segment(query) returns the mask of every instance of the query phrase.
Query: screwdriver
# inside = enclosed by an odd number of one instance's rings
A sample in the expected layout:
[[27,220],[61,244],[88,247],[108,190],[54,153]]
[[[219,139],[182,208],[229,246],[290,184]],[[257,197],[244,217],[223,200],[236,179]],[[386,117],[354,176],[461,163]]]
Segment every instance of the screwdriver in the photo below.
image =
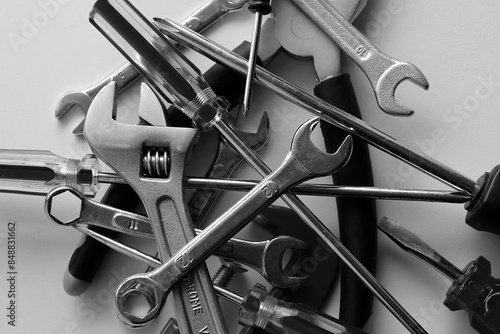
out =
[[[337,333],[366,334],[366,332],[354,327],[347,323],[315,310],[304,304],[291,303],[280,300],[272,296],[268,295],[266,288],[260,284],[256,284],[253,288],[248,291],[245,297],[240,296],[228,290],[214,284],[214,288],[218,296],[240,306],[239,317],[239,323],[244,326],[251,327],[255,327],[274,334],[294,334],[311,333],[320,334]],[[74,226],[77,230],[90,236],[123,254],[135,259],[155,268],[159,267],[162,263],[156,258],[148,255],[128,246],[81,226]],[[169,326],[171,332],[176,326]]]
[[456,267],[430,247],[411,231],[383,216],[378,226],[387,236],[403,249],[415,255],[432,266],[452,281],[452,285],[448,289],[444,303],[451,311],[464,310],[468,312],[471,327],[483,334],[500,334],[500,280],[491,276],[491,263],[482,256],[471,262],[462,270]]
[[100,183],[125,183],[122,179],[115,174],[101,171],[99,160],[92,154],[88,154],[82,159],[70,159],[61,157],[49,151],[43,150],[18,150],[0,149],[0,192],[6,192],[37,195],[45,195],[56,186],[63,185],[71,186],[88,196],[95,196],[100,186]]
[[[90,197],[94,197],[99,189],[100,183],[127,184],[120,176],[112,172],[102,172],[99,160],[92,154],[88,154],[82,159],[74,159],[64,158],[45,150],[18,150],[0,149],[0,192],[39,195],[45,195],[57,186],[64,185],[72,187]],[[377,188],[373,187],[360,187],[338,186],[308,183],[295,186],[292,190],[295,194],[321,196],[365,197],[383,199],[421,201],[452,203],[464,203],[470,199],[470,195],[459,191],[403,190]],[[186,177],[186,187],[193,188],[218,189],[238,191],[249,191],[259,182],[250,180],[222,179],[213,179]]]

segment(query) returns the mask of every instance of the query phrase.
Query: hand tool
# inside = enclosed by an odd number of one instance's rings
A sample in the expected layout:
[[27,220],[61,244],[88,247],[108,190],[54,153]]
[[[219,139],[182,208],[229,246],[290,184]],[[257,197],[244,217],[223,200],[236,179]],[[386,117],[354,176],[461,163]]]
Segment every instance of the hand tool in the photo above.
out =
[[[270,330],[274,333],[331,333],[366,333],[349,324],[319,312],[303,304],[289,303],[282,301],[267,295],[267,291],[262,286],[258,285],[248,292],[245,299],[219,286],[214,286],[218,296],[236,304],[241,306],[239,317],[240,323],[249,326],[266,330]],[[143,253],[137,253],[131,248],[127,246],[120,250],[125,254],[154,268],[161,266],[160,261]],[[164,328],[164,333],[178,333],[176,321],[170,320]],[[94,235],[94,233],[84,227],[76,226],[79,230],[90,235]],[[116,243],[111,238],[109,242]]]
[[[197,133],[195,129],[130,125],[120,124],[112,119],[115,93],[115,83],[110,83],[96,98],[89,111],[85,127],[85,137],[98,157],[119,173],[136,192],[142,200],[153,228],[161,260],[165,261],[178,249],[194,236],[194,231],[187,215],[182,184],[185,163]],[[209,331],[219,333],[227,332],[206,266],[202,265],[173,290],[175,309],[181,330],[187,333],[192,332]],[[103,121],[110,125],[99,137],[93,135],[92,130],[97,128]],[[194,287],[197,295],[195,301],[190,290],[185,288],[186,284]],[[96,115],[96,111],[104,114],[102,119]],[[150,90],[144,83],[141,90]],[[94,109],[94,118],[89,116]],[[161,108],[157,112],[162,113]]]
[[[331,173],[341,168],[348,159],[351,147],[348,137],[336,154],[325,154],[318,150],[310,140],[311,126],[317,122],[313,119],[301,126],[294,137],[290,151],[281,167],[267,177],[230,209],[185,246],[171,259],[156,270],[148,274],[138,274],[130,277],[120,284],[117,290],[115,300],[119,317],[128,324],[134,325],[145,324],[155,318],[161,308],[167,294],[174,284],[207,257],[223,242],[239,231],[254,216],[264,207],[277,198],[292,185],[311,178]],[[147,288],[143,293],[154,292],[152,308],[146,316],[141,317],[128,313],[125,307],[127,290],[138,283]],[[99,112],[104,112],[102,102],[91,107],[87,120],[87,124],[94,120]],[[109,96],[113,87],[111,84],[107,90],[100,93],[103,98]],[[112,108],[112,102],[106,100],[108,109]],[[128,126],[120,124],[114,124],[116,128]],[[301,281],[300,277],[295,279],[297,283]],[[127,129],[126,133],[130,133],[131,129]],[[101,147],[95,149],[100,152]]]
[[[74,105],[78,105],[86,114],[91,103],[99,91],[107,84],[113,81],[117,84],[119,91],[123,91],[140,77],[140,75],[132,64],[127,63],[97,84],[82,91],[73,91],[65,94],[58,102],[55,113],[56,118],[61,119]],[[214,23],[228,14],[242,9],[248,5],[249,0],[210,0],[181,23],[191,29],[198,32],[202,32]],[[79,135],[83,134],[83,130],[84,120],[73,131],[74,135]]]
[[[107,250],[105,246],[91,238],[87,238],[84,234],[77,248],[69,261],[68,268],[64,276],[63,285],[67,293],[71,295],[79,295],[85,291],[90,284]],[[216,92],[224,92],[224,96],[232,103],[236,102],[241,94],[244,84],[240,75],[216,63],[205,74],[206,79]],[[154,106],[147,107],[151,101],[158,103],[157,99],[149,99],[141,94],[141,100],[138,117],[153,125],[165,126],[165,115],[157,115],[150,110],[157,110]],[[190,126],[191,122],[181,111],[175,112],[175,107],[167,109],[168,122],[169,126]],[[208,208],[204,208],[201,200],[194,202],[197,196],[196,191],[189,204],[190,212],[192,220],[200,211],[201,217],[208,212]],[[136,208],[140,200],[131,188],[121,189],[129,194],[126,206],[113,201],[114,205],[124,209]],[[249,43],[243,43],[233,50],[242,56],[249,55]],[[265,129],[260,127],[257,134],[263,143],[269,132]],[[240,134],[247,139],[253,148],[258,148],[254,144],[255,137],[242,132]],[[206,205],[215,200],[217,192],[213,191],[211,197],[203,198],[203,201],[209,199]],[[112,237],[111,231],[96,229],[102,234]],[[221,148],[220,154],[225,155],[227,145]],[[123,194],[114,194],[116,198],[121,198]],[[102,175],[97,171],[92,171],[99,176]],[[203,190],[204,195],[211,190]],[[108,195],[103,198],[111,200]],[[193,223],[198,223],[198,220],[193,220]],[[186,125],[185,119],[189,120]]]
[[[113,172],[101,171],[100,164],[94,155],[90,154],[82,159],[71,159],[59,157],[48,151],[40,150],[20,150],[2,149],[0,153],[0,192],[36,195],[45,195],[56,186],[67,184],[84,192],[85,196],[94,197],[101,183],[120,184],[127,184],[120,176]],[[292,192],[298,195],[355,197],[363,197],[388,200],[426,201],[431,202],[454,203],[465,203],[472,199],[470,195],[462,191],[449,191],[414,189],[404,189],[404,190],[357,186],[340,186],[321,184],[308,183],[298,185],[291,188]],[[211,179],[195,177],[185,177],[185,187],[206,190],[218,190],[249,191],[259,182],[254,180],[220,179]],[[74,170],[72,166],[87,166],[79,171]],[[21,160],[10,159],[14,155],[22,156]],[[77,176],[75,181],[66,181],[66,179],[71,180],[73,175]],[[47,182],[48,178],[39,176],[54,176]],[[245,133],[235,130],[245,138]],[[94,163],[88,164],[92,159],[96,159]],[[84,187],[93,191],[84,191]],[[22,169],[19,166],[22,159]],[[259,128],[263,127],[262,122]]]
[[374,90],[378,104],[383,111],[389,114],[399,116],[407,116],[413,114],[413,111],[396,101],[394,97],[395,91],[400,82],[408,80],[426,90],[428,89],[429,85],[424,75],[415,65],[397,60],[390,57],[381,52],[364,37],[364,35],[351,25],[349,21],[340,14],[336,10],[328,0],[318,0],[313,2],[304,0],[293,0],[317,25],[341,47],[344,51],[363,71],[369,80]]
[[[455,188],[466,192],[472,195],[472,199],[465,207],[468,212],[466,218],[466,223],[478,230],[491,232],[500,235],[500,227],[497,223],[500,216],[500,208],[496,203],[494,195],[500,193],[500,167],[494,167],[491,172],[487,172],[477,182],[406,144],[399,141],[338,108],[318,99],[303,89],[270,73],[258,65],[256,71],[257,83],[261,84],[287,100],[303,108],[349,133],[357,136],[381,150],[403,161],[437,179]],[[170,38],[184,45],[195,49],[215,61],[226,65],[241,73],[245,73],[246,61],[225,48],[199,35],[188,30],[168,19],[155,18],[154,20],[159,29]]]
[[[91,200],[87,198],[73,188],[65,186],[54,188],[45,198],[45,212],[51,220],[60,225],[69,226],[97,226],[105,229],[109,229],[136,237],[155,239],[153,229],[147,217],[111,207]],[[292,261],[284,261],[285,252],[290,251],[296,253],[301,253],[307,249],[307,244],[297,238],[286,236],[279,236],[269,240],[256,242],[239,239],[232,239],[219,247],[213,254],[219,257],[239,263],[256,271],[275,287],[288,287],[292,282],[295,286],[295,281],[283,272],[283,265]],[[67,192],[80,199],[80,210],[79,217],[67,222],[63,222],[52,213],[52,204],[56,197]],[[195,230],[196,234],[200,234],[202,230]]]
[[273,235],[286,235],[299,238],[310,246],[307,249],[298,261],[288,263],[285,272],[295,275],[307,275],[308,279],[299,286],[290,288],[275,288],[271,289],[270,294],[276,297],[292,302],[306,304],[316,309],[320,309],[324,301],[328,298],[336,280],[339,261],[338,257],[334,254],[300,218],[297,214],[288,208],[276,205],[272,205],[260,211],[262,212],[253,220],[255,224],[269,232]]
[[[171,101],[187,115],[199,129],[206,130],[214,127],[220,131],[260,175],[265,176],[271,172],[258,156],[239,138],[222,118],[226,113],[228,104],[222,99],[216,96],[201,76],[198,70],[173,47],[170,42],[127,1],[122,0],[106,1],[102,0],[95,4],[90,15],[90,21],[127,57],[153,86],[159,95]],[[306,206],[294,194],[287,194],[282,197],[288,205],[313,229],[329,248],[335,251],[356,273],[384,305],[413,333],[425,333],[423,329],[357,260]],[[160,308],[156,308],[149,314],[156,314]],[[183,27],[176,27],[177,30],[183,30]],[[219,48],[219,51],[227,52]],[[167,54],[162,56],[167,50]]]
[[382,231],[401,248],[423,260],[448,278],[453,282],[447,292],[444,303],[451,311],[464,310],[468,313],[471,326],[481,334],[500,334],[500,280],[491,276],[491,265],[489,261],[481,256],[467,265],[464,269],[460,270],[439,254],[416,235],[401,225],[383,216],[378,227]]
[[[293,56],[313,60],[318,83],[314,88],[314,94],[325,101],[348,112],[358,118],[362,118],[348,74],[341,75],[341,53],[336,43],[318,28],[317,24],[305,15],[298,6],[291,1],[275,0],[273,4],[274,17],[266,23],[264,30],[267,36],[275,36],[280,46]],[[376,271],[377,240],[376,235],[377,218],[374,200],[363,198],[340,198],[336,198],[340,236],[340,240],[359,261],[374,275]],[[372,312],[373,295],[346,265],[341,265],[341,291],[339,319],[344,320],[360,328],[364,326]],[[356,137],[352,157],[345,168],[332,176],[334,185],[347,185],[374,186],[368,145]],[[342,141],[346,133],[327,122],[321,121],[321,128],[327,152],[332,152]],[[352,0],[333,2],[335,12],[339,14],[345,22],[353,20],[365,5]],[[277,45],[274,40],[272,45]]]
[[[216,157],[213,163],[206,174],[206,178],[220,178],[224,179],[230,176],[243,159],[237,151],[221,135]],[[217,198],[220,191],[214,189],[198,188],[189,201],[188,206],[193,223],[196,227],[200,225],[208,212]],[[238,135],[252,150],[257,151],[265,145],[269,137],[269,120],[265,112],[259,124],[257,131],[253,133],[241,131],[235,128]]]
[[[67,269],[64,274],[63,281],[64,290],[71,296],[77,296],[82,294],[89,287],[108,251],[108,247],[83,234],[78,244],[69,261]],[[102,203],[111,205],[121,209],[134,210],[140,206],[141,200],[135,192],[122,180],[124,184],[119,186],[117,185],[111,185],[102,200]],[[143,90],[140,95],[139,114],[139,125],[147,122],[140,117],[148,117],[149,121],[161,119],[164,115],[157,116],[153,113],[146,113],[143,109],[160,110],[162,107],[158,100],[149,96],[147,90]],[[91,226],[90,229],[109,238],[115,237],[118,234],[114,231],[96,226]],[[92,170],[92,175],[97,175],[99,179],[101,172],[96,168]]]
[[69,159],[58,156],[49,151],[41,150],[16,150],[0,149],[0,180],[1,192],[9,192],[36,195],[44,195],[53,188],[58,185],[65,184],[73,187],[83,192],[88,196],[95,196],[100,186],[100,183],[121,182],[120,178],[114,174],[100,171],[100,163],[94,155],[90,154],[86,155],[83,159]]
[[[317,311],[310,307],[303,304],[297,304],[283,301],[272,296],[268,293],[264,286],[256,284],[247,293],[244,297],[238,295],[217,286],[216,287],[219,296],[239,306],[240,306],[239,321],[246,329],[251,328],[259,329],[266,333],[280,334],[299,333],[306,333],[325,334],[329,333],[348,334],[356,334],[367,333],[346,322],[341,321],[330,316]],[[176,320],[171,318],[163,333],[161,334],[176,334],[180,332],[176,328]]]
[[242,114],[246,117],[250,108],[251,99],[252,95],[252,86],[253,86],[255,66],[257,61],[257,54],[259,46],[260,35],[262,20],[263,15],[268,15],[271,11],[270,0],[251,0],[248,9],[254,14],[255,18],[253,31],[252,35],[251,50],[248,62],[248,69],[246,77],[245,88],[244,96],[242,104]]

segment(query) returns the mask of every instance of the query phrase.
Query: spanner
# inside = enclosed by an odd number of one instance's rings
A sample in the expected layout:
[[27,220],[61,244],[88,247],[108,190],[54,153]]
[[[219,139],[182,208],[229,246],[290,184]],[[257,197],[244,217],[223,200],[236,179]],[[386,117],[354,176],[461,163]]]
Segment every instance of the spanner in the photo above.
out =
[[[84,130],[85,136],[91,148],[99,157],[123,177],[141,198],[154,231],[157,246],[161,261],[165,262],[179,249],[195,235],[184,201],[183,182],[185,163],[198,133],[195,129],[130,125],[119,123],[112,118],[114,111],[116,87],[115,83],[110,83],[99,93],[90,108]],[[180,328],[187,333],[209,332],[214,333],[227,333],[221,310],[205,265],[201,265],[188,276],[174,290],[174,303]],[[143,84],[141,93],[152,93],[148,86]],[[95,129],[104,129],[96,134]]]
[[[102,228],[109,229],[136,237],[154,239],[153,229],[147,217],[116,208],[91,200],[75,189],[67,186],[61,186],[53,189],[46,197],[45,204],[45,210],[49,218],[60,225],[69,226],[97,226]],[[288,236],[278,236],[272,239],[258,242],[232,238],[218,248],[214,253],[218,257],[236,262],[255,270],[259,273],[270,283],[275,287],[288,288],[291,284],[295,285],[295,281],[290,279],[290,276],[283,272],[285,251],[289,250],[294,253],[293,259],[298,260],[302,252],[308,248],[307,244],[296,238]],[[52,204],[55,198],[65,192],[69,192],[80,200],[80,216],[70,221],[63,222],[52,214]],[[287,261],[286,266],[295,265],[294,261]],[[198,235],[203,230],[195,230]]]
[[394,59],[384,54],[368,41],[363,34],[350,24],[332,5],[328,0],[318,0],[314,1],[304,0],[293,0],[319,27],[343,49],[346,53],[363,71],[369,80],[374,90],[378,104],[383,111],[389,114],[399,116],[408,116],[414,113],[412,110],[396,101],[394,97],[395,91],[397,87],[402,81],[409,80],[422,88],[427,90],[429,86],[428,82],[424,75],[415,65]]
[[[209,178],[228,178],[243,159],[237,150],[221,135],[219,135],[220,139],[217,155],[212,165],[206,175]],[[192,220],[196,227],[200,225],[216,199],[220,191],[207,189],[198,189],[190,200],[188,206],[190,210]],[[252,149],[255,151],[259,150],[267,141],[269,137],[269,120],[266,112],[261,119],[257,132],[253,133],[242,131],[234,127],[234,129],[242,140]]]
[[[86,114],[90,105],[98,92],[110,82],[116,82],[119,91],[123,90],[138,79],[141,76],[134,66],[129,63],[127,63],[97,84],[82,91],[72,91],[65,94],[57,103],[55,114],[56,118],[61,119],[74,105],[78,105]],[[247,6],[249,0],[210,0],[181,23],[194,31],[201,32],[217,21],[229,13],[239,10]],[[76,135],[82,135],[85,119],[72,131]]]
[[[169,292],[176,284],[180,280],[209,256],[223,243],[230,238],[246,225],[260,210],[270,204],[292,186],[305,180],[333,173],[342,168],[348,160],[352,149],[351,136],[347,137],[336,153],[332,154],[327,154],[321,151],[311,142],[310,137],[313,128],[317,123],[317,119],[312,119],[305,122],[297,131],[293,139],[290,150],[280,167],[265,178],[251,191],[174,255],[170,260],[157,269],[150,273],[131,276],[119,285],[116,292],[115,301],[119,318],[128,325],[135,326],[146,324],[157,317]],[[147,299],[152,301],[149,312],[143,317],[132,314],[126,309],[127,299],[127,292],[138,284],[145,289],[142,292]],[[300,282],[301,278],[296,277],[296,281]],[[91,108],[93,112],[99,110]]]

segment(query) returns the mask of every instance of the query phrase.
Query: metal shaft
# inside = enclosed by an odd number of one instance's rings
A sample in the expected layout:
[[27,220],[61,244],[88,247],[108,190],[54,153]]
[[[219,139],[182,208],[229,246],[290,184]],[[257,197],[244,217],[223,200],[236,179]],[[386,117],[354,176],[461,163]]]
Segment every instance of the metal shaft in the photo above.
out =
[[[414,318],[398,303],[396,299],[385,290],[375,278],[350,252],[340,241],[309,209],[296,195],[290,193],[281,195],[286,204],[298,214],[310,228],[314,230],[318,235],[356,274],[361,280],[372,292],[411,333],[427,333]],[[242,141],[232,129],[222,119],[214,125],[240,153],[244,158],[263,178],[272,172],[268,166],[246,145]]]
[[253,85],[255,74],[255,70],[257,55],[258,48],[260,36],[260,32],[262,23],[262,15],[260,12],[256,12],[255,15],[254,28],[252,36],[252,42],[249,56],[248,65],[248,69],[246,78],[244,96],[242,106],[242,111],[244,116],[246,117],[250,109],[250,105],[252,96]]
[[[349,197],[362,197],[389,200],[426,201],[430,202],[457,203],[461,204],[470,200],[470,196],[466,193],[457,191],[445,191],[413,189],[406,189],[402,190],[371,187],[353,186],[340,186],[321,184],[304,183],[291,188],[291,192],[297,195],[326,196]],[[190,177],[186,179],[186,187],[194,188],[217,189],[239,191],[249,191],[258,183],[257,181],[229,179],[212,179]]]
[[[376,147],[453,187],[460,189],[472,194],[477,186],[475,181],[433,159],[425,154],[406,144],[399,142],[388,135],[340,109],[333,106],[314,96],[303,89],[284,80],[261,67],[256,65],[256,78],[258,83],[271,90],[287,100],[305,109],[351,134],[356,135]],[[155,18],[155,22],[160,29],[171,38],[182,44],[195,49],[211,59],[227,66],[241,73],[245,73],[247,67],[245,59],[225,48],[169,20]]]

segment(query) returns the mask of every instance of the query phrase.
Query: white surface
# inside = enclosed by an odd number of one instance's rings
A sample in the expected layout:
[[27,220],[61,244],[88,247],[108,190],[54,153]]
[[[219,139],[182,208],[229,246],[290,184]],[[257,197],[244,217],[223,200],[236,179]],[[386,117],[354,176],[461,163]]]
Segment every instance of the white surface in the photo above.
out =
[[[500,4],[495,1],[403,1],[373,0],[357,24],[380,49],[391,56],[414,63],[423,71],[430,83],[430,90],[424,91],[408,83],[398,89],[396,98],[416,111],[414,118],[389,117],[377,108],[370,86],[361,71],[353,64],[348,65],[364,118],[370,124],[398,139],[414,146],[425,143],[424,149],[435,158],[475,180],[499,162],[499,145],[497,129],[500,119],[498,108],[500,100],[500,42],[498,38]],[[84,88],[104,77],[124,62],[122,57],[87,20],[93,1],[33,0],[12,3],[3,0],[0,16],[0,58],[2,66],[0,107],[2,118],[0,125],[1,148],[46,149],[65,157],[79,158],[90,152],[85,142],[71,133],[83,114],[75,109],[62,122],[54,119],[54,108],[59,98],[67,91]],[[55,226],[46,219],[43,212],[43,197],[0,194],[0,310],[0,333],[128,333],[114,314],[111,295],[120,278],[143,268],[118,254],[107,258],[103,270],[92,288],[79,298],[67,297],[62,288],[62,276],[80,235],[75,231]],[[472,333],[465,312],[449,312],[442,304],[443,293],[450,283],[425,265],[401,251],[384,237],[380,236],[378,276],[384,285],[430,333]],[[475,231],[464,224],[464,211],[461,205],[378,201],[379,218],[385,215],[407,226],[458,267],[463,267],[480,254],[492,261],[493,275],[500,276],[499,237]],[[254,110],[267,110],[271,116],[272,139],[261,154],[273,169],[286,153],[292,131],[308,115],[259,88],[254,98]],[[380,187],[446,189],[444,185],[420,173],[409,170],[398,161],[374,149],[372,153],[376,182]],[[6,242],[7,224],[10,220],[17,223],[18,252],[17,327],[7,325]],[[250,35],[252,18],[246,10],[231,17],[213,28],[208,35],[231,49]],[[133,2],[149,17],[164,15],[180,21],[204,1],[169,1],[137,1]],[[271,67],[272,71],[309,89],[315,84],[312,63],[281,56]],[[407,332],[380,303],[376,302],[371,329],[371,333],[402,333]],[[308,198],[307,203],[314,202],[319,217],[327,219],[331,200]],[[149,328],[136,333],[157,333],[168,314]],[[211,64],[190,51],[193,61],[203,70]],[[239,126],[249,129],[256,125],[259,114],[255,111],[249,121]],[[256,177],[243,167],[237,176]],[[39,24],[35,31],[26,30],[27,22]],[[45,13],[41,3],[57,3]],[[16,46],[11,41],[14,33],[23,41]],[[226,205],[235,199],[233,194],[223,196]],[[335,299],[330,302],[333,314],[337,308]],[[227,320],[232,323],[235,311]],[[222,204],[213,215],[224,209]]]

